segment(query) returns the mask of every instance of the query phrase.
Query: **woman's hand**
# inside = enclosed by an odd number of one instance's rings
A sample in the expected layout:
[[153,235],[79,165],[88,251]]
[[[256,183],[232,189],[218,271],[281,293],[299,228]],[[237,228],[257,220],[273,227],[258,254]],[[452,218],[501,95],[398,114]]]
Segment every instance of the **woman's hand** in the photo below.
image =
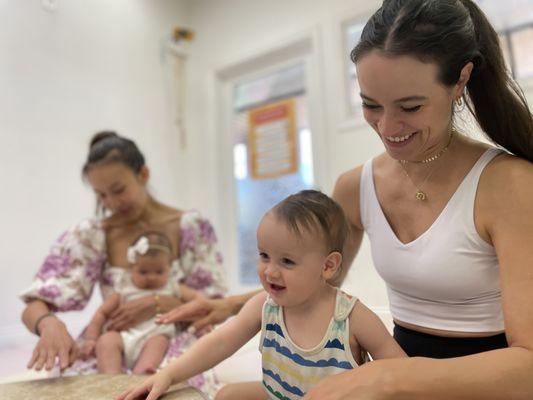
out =
[[[128,329],[138,324],[147,320],[155,315],[157,306],[156,302],[153,296],[149,295],[128,302],[119,306],[110,316],[110,322],[107,328],[110,330],[120,331]],[[170,297],[174,303],[180,300],[170,296],[161,296],[160,301],[163,302],[165,298]]]
[[43,319],[39,324],[40,338],[34,350],[31,358],[27,366],[30,369],[35,367],[35,370],[40,371],[44,367],[48,372],[54,367],[56,360],[56,356],[59,360],[59,366],[61,371],[73,363],[77,356],[77,348],[75,342],[67,330],[65,324],[54,316]]
[[234,306],[229,298],[215,299],[209,299],[202,296],[198,296],[187,303],[177,307],[170,311],[157,317],[155,323],[163,324],[167,324],[184,321],[192,321],[192,327],[194,331],[200,331],[211,326],[222,322],[234,314]]
[[146,400],[154,400],[166,392],[172,383],[172,377],[164,370],[162,370],[146,380],[140,385],[134,388],[125,391],[115,398],[115,400],[132,400],[148,393]]
[[392,386],[394,382],[393,378],[396,365],[394,360],[378,360],[363,365],[345,373],[330,376],[324,379],[306,394],[303,400],[392,400],[390,399],[400,400],[400,397],[395,395]]

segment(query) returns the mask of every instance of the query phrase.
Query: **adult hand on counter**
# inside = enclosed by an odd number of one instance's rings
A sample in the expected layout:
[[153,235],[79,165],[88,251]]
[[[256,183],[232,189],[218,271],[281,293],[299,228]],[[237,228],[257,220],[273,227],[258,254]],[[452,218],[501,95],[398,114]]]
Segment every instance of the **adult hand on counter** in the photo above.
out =
[[40,339],[35,347],[30,360],[27,366],[29,369],[34,368],[39,372],[43,367],[49,372],[54,366],[57,358],[58,358],[60,370],[63,370],[72,364],[76,358],[78,350],[74,340],[69,333],[64,323],[54,316],[50,316],[42,320],[39,324],[39,329]]

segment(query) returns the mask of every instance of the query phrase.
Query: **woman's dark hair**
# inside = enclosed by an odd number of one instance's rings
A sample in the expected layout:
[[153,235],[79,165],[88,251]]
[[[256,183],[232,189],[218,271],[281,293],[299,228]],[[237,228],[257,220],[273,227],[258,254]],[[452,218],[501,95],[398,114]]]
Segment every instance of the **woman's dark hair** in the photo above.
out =
[[136,174],[140,172],[145,163],[145,158],[133,140],[120,136],[115,131],[102,131],[95,134],[91,139],[89,147],[89,152],[85,163],[82,170],[82,175],[85,177],[92,166],[106,163],[117,162],[121,163],[128,167]]
[[[95,134],[91,139],[89,146],[89,153],[82,169],[82,175],[85,179],[91,167],[104,164],[115,162],[121,163],[130,169],[137,175],[145,164],[145,158],[133,140],[120,136],[115,131],[102,131]],[[97,200],[96,211],[96,215],[104,215],[105,210],[99,199]]]
[[355,63],[370,52],[376,50],[390,56],[411,55],[424,62],[436,62],[439,67],[439,79],[442,84],[452,87],[459,79],[461,70],[468,62],[472,62],[474,67],[466,88],[465,99],[468,108],[491,141],[518,156],[533,162],[533,119],[522,91],[506,69],[497,34],[479,7],[472,0],[385,0],[382,5],[369,20],[363,29],[360,41],[351,53],[351,59]]

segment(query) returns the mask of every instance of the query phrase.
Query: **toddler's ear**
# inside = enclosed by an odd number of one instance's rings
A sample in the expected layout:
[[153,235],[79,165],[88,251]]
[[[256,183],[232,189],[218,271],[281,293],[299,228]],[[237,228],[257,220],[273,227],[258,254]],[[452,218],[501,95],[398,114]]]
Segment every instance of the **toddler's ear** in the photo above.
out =
[[323,278],[328,281],[334,278],[340,270],[342,261],[342,256],[338,251],[332,252],[326,257],[323,268]]

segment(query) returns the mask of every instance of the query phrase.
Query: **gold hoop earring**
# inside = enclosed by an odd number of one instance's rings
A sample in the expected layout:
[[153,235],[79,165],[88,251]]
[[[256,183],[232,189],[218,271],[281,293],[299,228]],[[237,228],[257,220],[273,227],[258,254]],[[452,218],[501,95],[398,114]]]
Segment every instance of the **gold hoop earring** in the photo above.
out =
[[461,96],[459,97],[455,100],[457,107],[462,107],[464,104],[463,97]]

